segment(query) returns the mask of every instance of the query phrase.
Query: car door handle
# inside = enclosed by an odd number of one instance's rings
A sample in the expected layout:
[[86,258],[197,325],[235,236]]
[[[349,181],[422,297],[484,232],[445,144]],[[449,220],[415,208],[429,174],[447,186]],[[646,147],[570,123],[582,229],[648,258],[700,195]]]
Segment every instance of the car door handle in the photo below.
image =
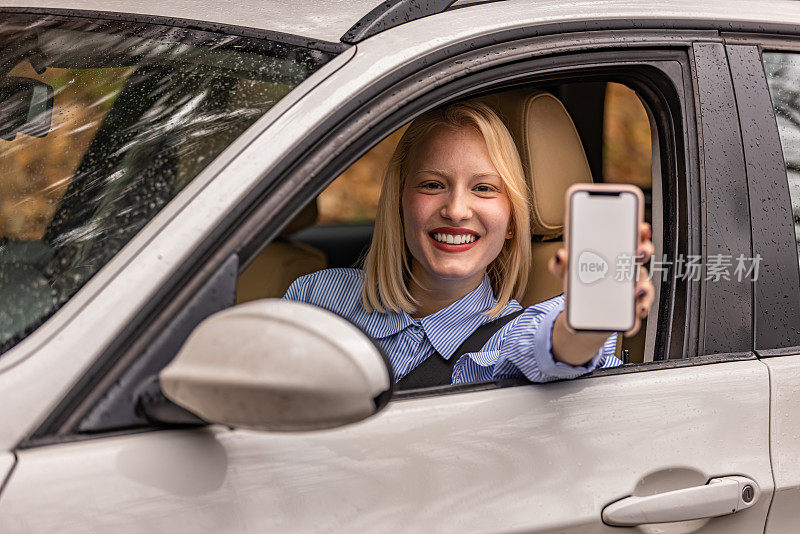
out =
[[602,512],[602,519],[606,524],[614,526],[633,526],[645,524],[686,521],[720,516],[733,513],[750,507],[758,501],[760,494],[759,486],[751,479],[740,476],[728,476],[711,479],[707,484],[643,497],[631,496],[607,505]]

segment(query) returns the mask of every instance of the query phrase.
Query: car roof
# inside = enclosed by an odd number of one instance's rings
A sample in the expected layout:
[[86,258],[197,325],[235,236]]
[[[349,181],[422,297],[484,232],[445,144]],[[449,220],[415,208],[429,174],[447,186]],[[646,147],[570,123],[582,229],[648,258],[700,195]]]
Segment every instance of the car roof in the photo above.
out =
[[[279,2],[272,0],[0,0],[0,8],[13,8],[17,11],[25,11],[27,7],[42,12],[62,10],[79,15],[81,11],[121,13],[202,21],[293,34],[310,39],[338,43],[349,30],[378,6],[391,4],[374,0],[291,0]],[[648,19],[672,20],[689,22],[693,20],[796,24],[800,23],[799,1],[793,0],[702,0],[594,0],[503,0],[499,3],[488,0],[458,0],[448,10],[497,10],[497,3],[517,13],[524,7],[525,19],[517,22],[526,24],[585,21]]]
[[123,13],[195,20],[281,32],[329,42],[337,42],[358,21],[378,5],[378,0],[292,0],[286,1],[262,0],[45,0],[0,0],[0,7],[31,7],[43,10],[58,9]]

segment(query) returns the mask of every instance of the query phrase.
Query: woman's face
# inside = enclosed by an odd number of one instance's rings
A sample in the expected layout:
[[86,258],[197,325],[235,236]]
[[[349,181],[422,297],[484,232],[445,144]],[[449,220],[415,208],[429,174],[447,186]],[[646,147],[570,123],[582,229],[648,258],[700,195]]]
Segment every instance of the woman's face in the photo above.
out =
[[406,243],[413,257],[412,271],[424,283],[432,283],[434,288],[443,281],[460,281],[474,288],[480,283],[488,265],[498,256],[506,239],[510,237],[511,207],[502,180],[491,160],[485,141],[477,129],[470,127],[455,129],[441,126],[432,130],[409,154],[408,172],[402,193],[402,209]]

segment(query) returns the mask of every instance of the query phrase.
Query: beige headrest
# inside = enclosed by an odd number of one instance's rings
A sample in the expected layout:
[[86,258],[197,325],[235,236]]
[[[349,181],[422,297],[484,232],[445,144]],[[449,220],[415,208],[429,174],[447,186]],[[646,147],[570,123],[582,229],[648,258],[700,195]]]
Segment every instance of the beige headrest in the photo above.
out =
[[492,107],[505,122],[515,140],[532,189],[532,207],[531,230],[534,235],[551,238],[560,236],[563,232],[565,209],[564,197],[567,189],[575,183],[592,183],[592,178],[587,159],[575,125],[561,102],[552,94],[540,91],[515,90],[485,97],[481,100]]

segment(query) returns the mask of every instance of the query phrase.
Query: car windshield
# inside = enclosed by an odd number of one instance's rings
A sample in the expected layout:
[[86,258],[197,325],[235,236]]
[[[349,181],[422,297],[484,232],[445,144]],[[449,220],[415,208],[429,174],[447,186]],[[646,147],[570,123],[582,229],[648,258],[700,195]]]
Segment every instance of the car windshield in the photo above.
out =
[[288,38],[262,39],[160,25],[63,17],[1,14],[0,19],[0,277],[0,353],[6,351],[48,318],[106,264],[138,231],[227,146],[280,99],[334,56]]

